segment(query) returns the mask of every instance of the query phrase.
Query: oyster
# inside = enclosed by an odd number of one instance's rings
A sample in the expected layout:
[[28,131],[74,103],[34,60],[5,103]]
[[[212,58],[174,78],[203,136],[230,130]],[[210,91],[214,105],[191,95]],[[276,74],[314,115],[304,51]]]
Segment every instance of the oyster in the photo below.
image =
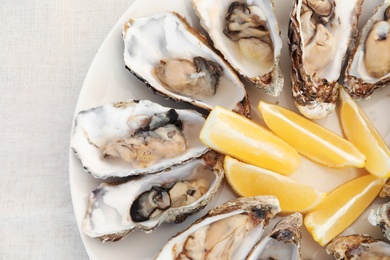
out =
[[390,197],[390,179],[388,179],[382,188],[379,194],[380,197]]
[[134,177],[130,180],[118,183],[103,183],[92,192],[90,196],[87,210],[82,227],[83,232],[89,236],[99,238],[102,242],[120,240],[135,229],[141,229],[148,232],[153,230],[163,222],[172,222],[179,223],[185,220],[187,216],[195,213],[203,208],[213,198],[219,187],[223,178],[223,156],[211,151],[199,158],[157,174]]
[[[230,67],[209,45],[205,36],[190,26],[186,20],[177,13],[166,12],[130,20],[125,24],[123,33],[124,45],[124,60],[127,68],[136,76],[143,81],[157,93],[177,101],[183,101],[210,111],[214,106],[219,105],[244,115],[248,116],[250,112],[250,106],[244,86],[236,74]],[[225,99],[227,92],[231,98]]]
[[180,164],[193,158],[199,157],[209,149],[199,141],[199,134],[205,119],[200,113],[192,110],[184,110],[168,108],[146,100],[129,101],[105,105],[79,112],[76,118],[71,139],[71,147],[81,161],[85,170],[97,178],[120,177],[157,172],[169,167]]
[[353,260],[368,260],[373,259],[390,260],[390,244],[383,241],[377,240],[368,235],[350,235],[348,236],[343,236],[334,238],[326,247],[326,252],[333,257],[338,260],[348,259]]
[[233,0],[226,1],[218,0],[214,1],[200,0],[192,0],[192,4],[196,12],[200,19],[202,27],[206,30],[213,41],[216,48],[223,54],[225,59],[232,65],[234,69],[256,86],[264,89],[266,93],[272,96],[277,96],[281,93],[284,82],[279,63],[280,59],[282,44],[278,23],[274,11],[274,5],[272,0],[233,1]]
[[227,202],[211,210],[203,217],[196,221],[185,230],[172,237],[157,255],[155,259],[244,259],[248,254],[252,248],[260,238],[265,227],[269,222],[280,210],[279,203],[276,197],[270,196],[258,196],[256,197],[242,197],[232,201]]
[[360,14],[363,0],[352,0],[348,1],[334,0],[295,0],[293,4],[288,31],[288,37],[290,54],[292,65],[292,74],[291,72],[293,98],[296,105],[302,114],[309,118],[314,119],[323,118],[334,110],[338,95],[338,80],[340,76],[343,62],[351,40],[357,27],[357,20]]
[[349,94],[356,99],[366,99],[372,94],[375,89],[386,86],[390,84],[390,0],[385,0],[382,5],[378,6],[373,16],[371,17],[362,30],[359,39],[351,52],[351,56],[346,70],[345,81],[345,87]]
[[380,206],[375,210],[371,210],[368,219],[369,223],[373,225],[374,226],[379,226],[381,229],[384,236],[389,240],[390,240],[390,202],[389,202]]
[[302,236],[301,231],[303,221],[302,218],[302,213],[296,212],[284,218],[277,223],[270,233],[257,244],[252,250],[248,256],[246,260],[269,259],[301,259],[301,240]]

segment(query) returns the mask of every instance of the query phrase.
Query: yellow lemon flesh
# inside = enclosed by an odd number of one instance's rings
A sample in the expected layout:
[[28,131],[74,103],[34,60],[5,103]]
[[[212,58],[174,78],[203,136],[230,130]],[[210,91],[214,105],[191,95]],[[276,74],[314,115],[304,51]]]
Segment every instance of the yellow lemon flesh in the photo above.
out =
[[268,170],[244,163],[226,155],[224,163],[225,175],[228,182],[234,191],[241,196],[272,195],[276,196],[279,200],[282,212],[305,212],[317,206],[325,197],[325,193],[317,191],[317,190],[305,184],[295,181],[290,178]]
[[300,115],[282,107],[264,102],[260,101],[258,108],[266,124],[274,133],[292,146],[300,153],[306,157],[325,166],[338,168],[352,166],[360,168],[364,166],[365,162],[365,156],[350,142],[327,129]]
[[245,117],[224,108],[216,106],[211,112],[205,122],[200,134],[200,140],[212,149],[224,154],[229,155],[247,163],[251,164],[277,172],[286,175],[293,173],[298,167],[301,161],[300,156],[297,151],[285,142],[268,130]]
[[378,194],[385,181],[384,179],[377,178],[372,175],[368,174],[363,176],[353,179],[336,188],[328,194],[323,202],[317,207],[306,215],[304,221],[306,227],[313,237],[320,245],[324,246],[354,222],[376,197]]
[[390,151],[385,142],[376,129],[370,120],[366,115],[359,107],[356,103],[343,88],[340,88],[340,122],[343,132],[347,139],[355,145],[366,157],[365,169],[373,175],[384,178],[390,177]]

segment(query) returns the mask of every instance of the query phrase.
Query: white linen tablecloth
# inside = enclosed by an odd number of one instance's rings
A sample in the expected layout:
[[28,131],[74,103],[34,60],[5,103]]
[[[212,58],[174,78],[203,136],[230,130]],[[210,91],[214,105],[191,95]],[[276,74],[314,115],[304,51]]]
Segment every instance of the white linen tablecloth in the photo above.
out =
[[0,0],[0,173],[0,259],[89,259],[80,237],[73,211],[69,185],[68,160],[69,139],[74,110],[82,83],[90,65],[99,47],[112,27],[133,1],[129,0],[63,0],[57,1],[43,0]]

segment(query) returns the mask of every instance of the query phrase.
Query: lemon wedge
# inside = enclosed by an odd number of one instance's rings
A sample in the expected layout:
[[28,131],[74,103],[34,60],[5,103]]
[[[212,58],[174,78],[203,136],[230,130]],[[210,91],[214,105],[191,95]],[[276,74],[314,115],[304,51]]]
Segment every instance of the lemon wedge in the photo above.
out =
[[258,107],[265,123],[272,131],[296,149],[302,155],[314,161],[327,166],[338,168],[352,166],[360,168],[364,166],[365,162],[365,155],[360,152],[352,143],[310,120],[292,111],[279,106],[260,101]]
[[306,227],[313,237],[320,245],[324,246],[354,222],[376,197],[384,183],[386,179],[377,178],[370,174],[368,174],[363,176],[353,179],[343,184],[332,191],[328,194],[323,202],[316,208],[305,216],[304,221]]
[[376,129],[370,120],[362,110],[343,88],[340,88],[340,122],[343,132],[347,139],[353,143],[360,151],[366,155],[366,160],[365,169],[370,173],[378,177],[386,178],[390,176],[390,151],[385,142]]
[[280,203],[282,212],[286,213],[299,211],[300,212],[305,212],[310,210],[317,206],[324,199],[326,194],[315,189],[305,184],[296,181],[286,176],[261,168],[241,162],[229,156],[225,156],[224,164],[225,176],[232,189],[240,196],[273,195],[277,197]]
[[200,133],[200,140],[212,149],[224,154],[229,155],[247,163],[261,167],[286,175],[293,173],[299,166],[301,159],[297,151],[270,131],[243,116],[221,107],[216,106],[209,114]]

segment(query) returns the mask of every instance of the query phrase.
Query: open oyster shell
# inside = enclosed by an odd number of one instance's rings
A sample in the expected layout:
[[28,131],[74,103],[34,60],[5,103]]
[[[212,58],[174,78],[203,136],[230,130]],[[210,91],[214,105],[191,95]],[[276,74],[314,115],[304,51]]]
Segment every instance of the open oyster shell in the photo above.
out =
[[84,170],[97,178],[122,177],[158,172],[170,167],[200,156],[209,150],[199,139],[199,134],[205,119],[201,114],[193,110],[175,109],[165,107],[147,100],[130,100],[125,102],[104,105],[79,112],[76,117],[71,139],[71,147],[82,163]]
[[211,210],[203,217],[196,221],[185,230],[172,237],[154,259],[244,259],[262,235],[264,228],[269,222],[280,210],[279,203],[276,197],[270,196],[259,196],[255,197],[242,197],[225,203]]
[[[127,67],[133,74],[143,81],[157,93],[177,101],[186,102],[210,111],[214,106],[218,105],[247,116],[250,112],[250,106],[244,85],[232,69],[209,45],[205,36],[190,26],[186,20],[177,13],[166,12],[130,20],[125,24],[123,33],[124,45],[124,60]],[[226,93],[229,93],[230,98],[226,98]]]
[[351,54],[346,71],[345,80],[345,88],[353,98],[358,99],[366,99],[372,94],[375,89],[386,86],[390,84],[390,0],[385,0],[381,5],[377,7],[373,16],[371,17],[363,28],[357,42],[351,52]]
[[302,214],[298,212],[292,214],[281,219],[275,226],[270,233],[257,244],[251,251],[246,259],[248,260],[269,259],[289,259],[296,260],[301,259],[301,240],[302,236],[301,231],[303,220]]
[[242,0],[238,1],[232,0],[217,0],[213,1],[203,0],[192,0],[192,4],[196,12],[200,19],[202,27],[207,31],[215,46],[223,55],[226,60],[231,64],[234,69],[256,86],[264,89],[266,93],[272,96],[278,96],[282,91],[284,80],[279,64],[281,53],[282,43],[278,23],[274,11],[274,5],[272,0],[254,0],[250,1]]
[[90,196],[87,210],[82,227],[83,232],[89,236],[98,238],[103,242],[120,240],[136,228],[148,232],[154,230],[163,222],[170,222],[181,223],[188,216],[197,212],[206,206],[216,193],[223,179],[223,156],[211,151],[199,158],[157,174],[147,175],[134,177],[127,181],[116,183],[103,183],[93,191]]
[[338,260],[366,260],[373,259],[390,260],[390,244],[380,240],[377,240],[368,235],[349,235],[347,236],[342,236],[334,238],[326,247],[326,252],[333,257]]
[[334,111],[338,95],[338,80],[340,76],[343,63],[352,38],[356,36],[357,20],[361,12],[361,7],[364,0],[351,0],[347,1],[337,0],[326,0],[322,1],[314,0],[295,0],[293,4],[288,31],[288,37],[290,54],[292,65],[292,74],[291,72],[293,100],[302,114],[309,118],[314,119],[322,118]]
[[373,226],[377,226],[380,227],[383,234],[389,241],[390,239],[390,202],[389,202],[380,206],[376,209],[371,210],[368,219],[369,223],[373,225]]

